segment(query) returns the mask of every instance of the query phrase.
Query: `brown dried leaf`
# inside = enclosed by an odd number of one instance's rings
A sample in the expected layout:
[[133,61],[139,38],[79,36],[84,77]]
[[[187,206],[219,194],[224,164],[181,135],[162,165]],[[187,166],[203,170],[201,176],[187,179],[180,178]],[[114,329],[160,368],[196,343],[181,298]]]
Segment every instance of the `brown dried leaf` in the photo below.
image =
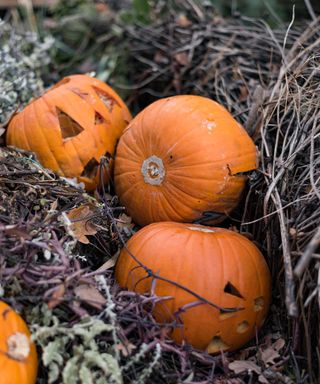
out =
[[240,90],[239,101],[246,101],[248,97],[248,91],[247,87],[243,86],[240,86]]
[[111,268],[115,265],[120,253],[120,250],[118,250],[115,254],[102,265],[94,272],[103,272]]
[[192,23],[187,17],[186,15],[182,14],[180,14],[177,18],[177,23],[180,27],[185,28],[191,25]]
[[24,230],[17,227],[17,225],[8,225],[3,227],[4,231],[5,230],[6,235],[20,238],[25,240],[30,239],[30,234],[25,231]]
[[279,353],[272,347],[269,347],[264,350],[261,351],[261,360],[263,361],[265,365],[271,365],[275,364],[275,362],[274,360],[280,357]]
[[117,227],[120,229],[128,229],[129,231],[133,229],[134,225],[134,224],[131,217],[123,213],[121,214],[120,214],[118,219],[117,222]]
[[55,307],[61,302],[65,292],[65,285],[60,283],[52,294],[50,301],[49,300],[48,305],[49,309],[53,309]]
[[95,212],[93,206],[89,204],[81,205],[80,207],[72,209],[67,215],[67,216],[72,223],[71,225],[71,229],[74,235],[78,241],[85,244],[89,243],[87,236],[91,235],[95,235],[97,232],[97,227],[91,222],[89,220]]
[[285,345],[285,340],[281,338],[280,338],[273,343],[273,348],[277,351],[281,350]]
[[158,64],[168,64],[169,61],[167,57],[162,54],[161,52],[157,51],[154,56],[153,60]]
[[124,357],[127,357],[132,354],[132,351],[136,349],[136,346],[128,341],[129,342],[123,343],[121,343],[117,345],[117,349],[121,352]]
[[94,287],[87,284],[82,284],[75,288],[75,295],[80,299],[85,302],[89,305],[100,310],[105,306],[106,302],[106,300],[103,295],[99,292],[97,288]]
[[185,66],[189,63],[188,54],[184,52],[180,52],[182,53],[178,53],[174,55],[175,60],[180,64],[180,65]]
[[277,352],[285,346],[285,341],[281,338],[279,338],[270,346],[265,349],[264,350],[260,349],[260,357],[263,362],[266,366],[275,364],[275,360],[279,358],[280,356],[281,355]]
[[261,374],[262,375],[259,375],[258,379],[259,383],[265,384],[269,384],[269,382],[265,377],[265,376]]
[[257,374],[261,374],[261,368],[253,362],[252,361],[240,360],[236,360],[230,363],[229,363],[228,367],[237,374],[251,371],[257,373]]

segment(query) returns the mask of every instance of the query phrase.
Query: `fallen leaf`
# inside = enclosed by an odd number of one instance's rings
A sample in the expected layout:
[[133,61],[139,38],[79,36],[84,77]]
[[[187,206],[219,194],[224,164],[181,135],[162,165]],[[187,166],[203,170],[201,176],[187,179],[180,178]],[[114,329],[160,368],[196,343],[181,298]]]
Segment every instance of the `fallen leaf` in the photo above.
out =
[[77,207],[68,212],[67,216],[71,223],[70,228],[75,238],[80,242],[84,244],[88,244],[90,240],[86,237],[90,235],[94,235],[97,233],[97,229],[95,225],[90,221],[89,221],[92,216],[95,212],[94,207],[88,204]]
[[185,28],[191,25],[192,23],[187,17],[186,15],[182,14],[180,14],[177,18],[177,22],[180,27]]
[[279,354],[272,346],[265,349],[266,350],[261,350],[260,355],[261,355],[261,359],[264,363],[266,366],[275,364],[275,361],[273,361],[281,356]]
[[30,234],[25,231],[22,229],[18,228],[18,226],[16,225],[8,225],[3,227],[6,233],[6,235],[11,236],[17,237],[21,239],[27,240],[30,239]]
[[180,64],[180,65],[185,66],[189,63],[188,54],[184,52],[180,52],[182,53],[178,53],[174,55],[175,60]]
[[106,300],[103,295],[99,292],[97,288],[94,287],[87,284],[82,284],[75,288],[75,295],[80,299],[85,302],[89,305],[100,310],[105,306],[106,302]]
[[117,220],[117,227],[120,229],[125,229],[129,230],[129,231],[133,229],[134,225],[133,221],[132,223],[132,218],[124,213],[123,213],[121,214],[120,214],[118,219]]
[[285,342],[284,339],[280,338],[279,339],[275,341],[272,345],[264,349],[260,349],[260,357],[263,362],[266,366],[275,364],[275,360],[280,357],[280,354],[277,352],[285,346]]
[[273,348],[277,351],[281,350],[285,345],[285,340],[281,338],[280,338],[273,343]]
[[239,98],[238,96],[239,101],[246,101],[248,97],[248,91],[247,87],[243,86],[240,86],[240,93]]
[[263,377],[262,373],[260,376],[259,374],[258,380],[260,383],[265,384],[269,384],[269,382],[265,377],[264,375]]
[[261,368],[253,362],[244,360],[236,360],[230,363],[229,363],[228,367],[237,374],[245,372],[254,372],[258,374],[261,374]]
[[169,61],[168,58],[158,51],[154,56],[153,60],[155,60],[153,61],[159,64],[168,64]]
[[52,294],[51,298],[48,303],[48,307],[49,309],[53,309],[55,307],[61,302],[65,292],[65,285],[63,284],[59,284]]
[[136,346],[128,341],[129,342],[123,343],[121,343],[117,345],[117,349],[121,352],[124,357],[126,357],[130,355],[135,348],[136,350]]
[[111,268],[115,265],[120,253],[120,250],[118,250],[115,254],[102,265],[94,272],[102,272]]

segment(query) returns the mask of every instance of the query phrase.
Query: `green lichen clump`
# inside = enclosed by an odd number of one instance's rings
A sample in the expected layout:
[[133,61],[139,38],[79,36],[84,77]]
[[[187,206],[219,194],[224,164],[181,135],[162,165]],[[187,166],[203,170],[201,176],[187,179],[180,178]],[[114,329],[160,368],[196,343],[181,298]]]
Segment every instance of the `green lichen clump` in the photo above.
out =
[[50,61],[49,51],[53,44],[53,39],[47,36],[42,42],[36,34],[28,32],[19,32],[7,23],[0,19],[0,124],[5,124],[13,113],[18,109],[24,106],[31,98],[39,95],[43,90],[43,84],[40,75],[40,69],[47,65]]

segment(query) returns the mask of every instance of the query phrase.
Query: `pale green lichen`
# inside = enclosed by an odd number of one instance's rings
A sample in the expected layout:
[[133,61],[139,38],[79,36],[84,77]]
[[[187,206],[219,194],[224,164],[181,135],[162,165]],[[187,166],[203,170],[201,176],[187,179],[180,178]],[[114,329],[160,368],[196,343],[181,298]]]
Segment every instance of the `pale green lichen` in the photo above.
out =
[[0,125],[6,123],[13,113],[18,109],[24,106],[31,98],[39,95],[43,90],[43,84],[40,75],[40,70],[50,62],[49,51],[53,44],[53,39],[47,36],[42,42],[35,33],[27,32],[19,32],[13,28],[10,24],[0,20]]
[[[123,384],[125,375],[130,371],[135,370],[135,366],[144,364],[144,368],[136,372],[134,383],[139,384],[146,383],[161,359],[162,353],[160,344],[156,344],[154,351],[152,355],[147,345],[143,343],[135,349],[135,353],[123,359],[118,346],[122,344],[117,335],[118,328],[115,307],[109,287],[104,277],[98,277],[98,281],[102,293],[106,294],[107,302],[106,307],[100,316],[88,316],[71,325],[60,321],[45,304],[36,306],[30,315],[30,323],[33,318],[33,338],[40,350],[42,363],[47,372],[49,384]],[[111,341],[105,342],[105,335],[111,336]]]

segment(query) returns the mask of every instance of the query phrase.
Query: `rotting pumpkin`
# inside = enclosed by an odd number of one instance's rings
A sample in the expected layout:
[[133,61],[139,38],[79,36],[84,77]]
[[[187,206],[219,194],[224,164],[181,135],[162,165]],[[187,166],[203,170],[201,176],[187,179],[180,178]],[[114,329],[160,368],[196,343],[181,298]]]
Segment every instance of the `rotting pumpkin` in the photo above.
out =
[[139,113],[126,128],[118,144],[115,163],[115,182],[116,192],[129,214],[136,223],[143,226],[153,222],[162,221],[191,222],[199,219],[205,214],[212,213],[218,217],[215,223],[237,206],[247,178],[244,173],[256,169],[258,160],[256,147],[247,133],[225,108],[208,98],[190,95],[181,95],[158,100]]
[[6,137],[7,144],[23,149],[35,152],[42,165],[56,172],[60,175],[70,178],[77,177],[79,182],[83,182],[88,191],[95,189],[99,182],[99,166],[100,158],[104,155],[113,158],[116,144],[123,130],[132,118],[125,104],[112,88],[99,80],[85,75],[73,75],[63,79],[49,90],[42,96],[32,101],[19,113],[12,118],[9,124]]
[[[116,278],[119,284],[123,288],[141,293],[147,293],[153,288],[156,295],[167,299],[157,303],[152,310],[157,321],[161,323],[171,323],[176,320],[178,326],[173,328],[172,337],[178,344],[184,340],[199,349],[212,353],[216,353],[222,350],[236,350],[253,338],[265,319],[269,308],[271,291],[271,279],[267,264],[257,247],[244,236],[229,230],[198,225],[166,222],[148,225],[136,233],[122,250],[116,266]],[[175,285],[148,274],[144,266],[155,275],[172,281],[194,292],[198,297]],[[218,308],[199,300],[199,296],[219,307]]]
[[0,302],[0,327],[1,331],[0,336],[0,349],[1,353],[0,362],[0,380],[1,384],[33,384],[36,382],[38,365],[36,348],[34,344],[31,340],[31,336],[27,326],[23,319],[9,306],[5,302]]

